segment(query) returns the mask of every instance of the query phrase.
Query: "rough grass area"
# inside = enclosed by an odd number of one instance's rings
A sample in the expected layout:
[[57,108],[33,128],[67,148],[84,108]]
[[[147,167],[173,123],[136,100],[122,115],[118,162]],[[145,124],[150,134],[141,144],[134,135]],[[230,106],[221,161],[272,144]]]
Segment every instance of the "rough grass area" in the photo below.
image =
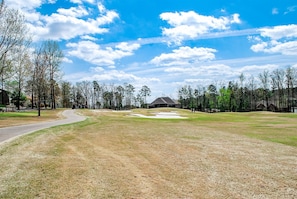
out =
[[[82,111],[89,118],[80,123],[53,128],[27,135],[1,146],[0,151],[0,198],[297,198],[297,148],[293,138],[281,145],[285,137],[297,137],[296,126],[297,116],[288,114],[279,114],[263,112],[255,113],[221,113],[217,114],[193,113],[185,110],[167,109],[169,111],[178,111],[180,115],[190,119],[152,119],[131,117],[129,112],[95,111]],[[164,109],[156,109],[146,110],[140,109],[132,112],[150,115],[157,111],[164,111]]]
[[233,134],[245,135],[250,137],[284,144],[297,147],[297,114],[287,113],[258,112],[252,112],[248,113],[215,113],[217,114],[199,113],[192,115],[192,120],[195,124],[197,121],[200,125],[214,129],[219,130],[223,130]]
[[16,112],[0,112],[0,128],[3,127],[19,125],[27,124],[32,123],[47,121],[58,119],[60,119],[63,117],[61,113],[62,113],[63,109],[57,109],[53,110],[41,110],[41,115],[39,118],[37,110],[32,110]]

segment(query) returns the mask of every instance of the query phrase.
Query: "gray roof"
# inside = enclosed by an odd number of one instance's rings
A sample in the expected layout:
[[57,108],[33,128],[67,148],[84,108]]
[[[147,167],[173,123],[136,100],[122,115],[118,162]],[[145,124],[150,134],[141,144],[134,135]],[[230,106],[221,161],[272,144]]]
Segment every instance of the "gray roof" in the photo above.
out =
[[160,97],[156,99],[150,104],[152,105],[159,104],[163,104],[172,105],[176,104],[171,98],[167,97]]

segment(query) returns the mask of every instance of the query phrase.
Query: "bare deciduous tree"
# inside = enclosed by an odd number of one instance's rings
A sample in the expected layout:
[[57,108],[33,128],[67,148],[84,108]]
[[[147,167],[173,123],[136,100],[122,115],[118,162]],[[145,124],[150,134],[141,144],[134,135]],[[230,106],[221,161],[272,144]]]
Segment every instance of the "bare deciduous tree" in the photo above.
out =
[[53,109],[57,108],[56,107],[55,84],[56,86],[58,72],[60,71],[60,68],[59,68],[63,58],[63,53],[59,46],[59,44],[55,41],[54,41],[49,40],[44,42],[44,47],[43,52],[45,56],[45,60],[49,71],[50,94],[50,107]]
[[263,95],[262,93],[263,99],[266,103],[266,109],[268,106],[268,101],[269,95],[268,97],[269,89],[269,73],[266,69],[265,71],[262,71],[264,72],[259,74],[259,78],[262,84],[263,90]]
[[34,65],[34,72],[33,77],[34,75],[33,82],[34,90],[36,91],[37,97],[38,116],[40,116],[41,108],[41,102],[42,98],[45,94],[46,89],[46,74],[48,67],[48,66],[46,63],[46,55],[44,54],[44,50],[45,46],[43,45],[40,46],[40,47],[35,50],[34,57],[34,61],[33,59]]
[[28,47],[26,46],[20,46],[14,51],[15,55],[13,63],[13,69],[14,73],[13,78],[16,82],[17,84],[16,93],[17,91],[17,108],[19,111],[20,107],[20,97],[23,89],[25,85],[25,83],[29,76],[31,71],[32,71],[32,64],[30,59],[30,55],[28,51]]
[[20,46],[24,46],[24,45],[29,39],[28,29],[26,25],[24,16],[17,10],[6,7],[2,0],[1,4],[0,15],[0,75],[2,76],[7,72],[8,72],[11,65],[6,63],[11,59],[12,59],[12,55],[9,54],[12,53],[13,49]]

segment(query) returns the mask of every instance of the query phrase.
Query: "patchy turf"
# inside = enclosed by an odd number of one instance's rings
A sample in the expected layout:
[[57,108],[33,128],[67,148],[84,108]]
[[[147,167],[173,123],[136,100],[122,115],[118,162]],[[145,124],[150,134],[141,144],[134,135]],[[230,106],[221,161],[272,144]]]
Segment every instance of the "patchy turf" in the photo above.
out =
[[40,122],[53,120],[57,119],[61,119],[63,117],[61,113],[65,109],[57,109],[53,110],[41,110],[41,115],[39,118],[37,110],[32,110],[16,112],[0,112],[0,128],[3,127],[13,126]]
[[[0,151],[0,198],[297,198],[297,148],[292,137],[296,136],[296,117],[292,115],[263,112],[255,113],[220,113],[216,114],[194,113],[184,110],[178,110],[179,115],[189,118],[180,120],[172,119],[159,119],[131,117],[129,112],[95,111],[85,110],[81,112],[88,116],[88,119],[80,123],[53,128],[31,134],[1,146]],[[157,111],[162,113],[165,109],[139,110],[132,111],[137,114],[150,115]],[[284,144],[279,144],[286,138],[291,141]]]

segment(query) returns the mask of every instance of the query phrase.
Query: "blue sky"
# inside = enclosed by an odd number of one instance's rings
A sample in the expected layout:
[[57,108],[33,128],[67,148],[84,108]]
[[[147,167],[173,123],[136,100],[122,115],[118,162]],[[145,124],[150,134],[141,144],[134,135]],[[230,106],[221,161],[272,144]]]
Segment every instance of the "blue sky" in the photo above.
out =
[[111,84],[120,84],[129,83],[134,85],[138,91],[143,85],[147,85],[151,90],[152,99],[159,96],[169,96],[176,98],[178,88],[184,85],[190,85],[194,87],[200,85],[219,84],[233,80],[238,80],[239,74],[244,73],[247,78],[252,75],[256,76],[264,70],[273,70],[290,66],[297,67],[297,2],[293,0],[274,1],[270,0],[230,0],[226,1],[218,0],[209,1],[195,0],[98,0],[6,0],[6,4],[19,9],[24,13],[33,36],[33,41],[38,42],[48,39],[59,41],[61,47],[65,54],[65,58],[61,68],[64,74],[63,80],[72,82],[96,80],[100,83]]

